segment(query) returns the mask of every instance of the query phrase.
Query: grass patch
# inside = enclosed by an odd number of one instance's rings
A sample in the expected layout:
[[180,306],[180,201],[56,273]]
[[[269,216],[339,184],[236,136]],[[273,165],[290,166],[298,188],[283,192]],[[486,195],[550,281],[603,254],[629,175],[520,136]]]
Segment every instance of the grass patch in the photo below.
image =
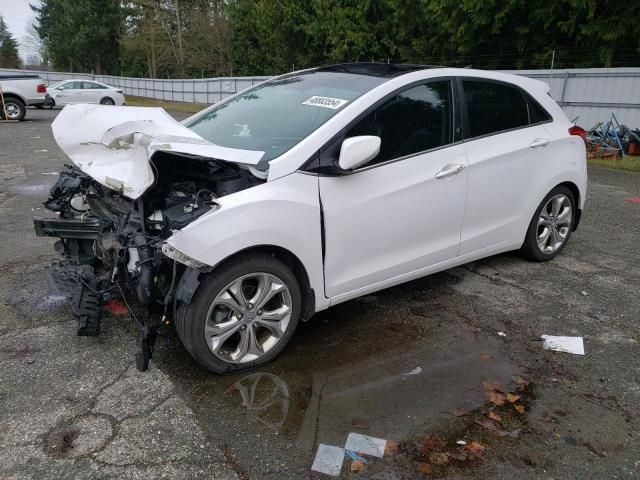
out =
[[130,106],[157,107],[161,107],[166,110],[183,113],[197,113],[209,105],[197,103],[177,102],[158,100],[144,97],[132,96],[126,95],[126,104]]
[[625,156],[620,159],[615,158],[613,159],[589,159],[589,165],[595,165],[635,172],[640,172],[640,156]]

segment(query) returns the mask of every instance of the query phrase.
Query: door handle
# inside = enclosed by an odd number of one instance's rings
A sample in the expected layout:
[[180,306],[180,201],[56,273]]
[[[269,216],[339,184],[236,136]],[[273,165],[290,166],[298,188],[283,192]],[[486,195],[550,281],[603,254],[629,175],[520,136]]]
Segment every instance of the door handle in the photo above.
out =
[[529,147],[532,148],[546,147],[549,143],[549,139],[543,138],[536,138],[530,143]]
[[459,173],[466,167],[462,164],[453,164],[445,166],[440,172],[438,172],[435,176],[436,179],[442,179],[452,175],[454,175]]

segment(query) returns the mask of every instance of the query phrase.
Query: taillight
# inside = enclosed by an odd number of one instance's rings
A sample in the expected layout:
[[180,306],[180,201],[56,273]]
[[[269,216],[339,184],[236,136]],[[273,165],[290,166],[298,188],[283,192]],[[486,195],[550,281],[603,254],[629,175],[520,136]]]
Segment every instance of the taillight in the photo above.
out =
[[568,131],[570,135],[573,135],[580,136],[585,143],[586,145],[587,141],[587,133],[582,127],[575,125],[571,127],[570,127]]
[[37,92],[40,93],[46,93],[46,88],[45,84],[39,84],[37,87]]
[[116,92],[122,94],[123,92],[123,90],[116,90]]

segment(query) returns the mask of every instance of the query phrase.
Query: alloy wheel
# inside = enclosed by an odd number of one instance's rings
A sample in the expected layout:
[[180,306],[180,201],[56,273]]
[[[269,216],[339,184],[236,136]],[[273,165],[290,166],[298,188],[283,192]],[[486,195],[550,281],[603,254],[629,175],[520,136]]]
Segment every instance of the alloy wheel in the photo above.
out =
[[566,241],[570,232],[573,217],[571,201],[566,194],[559,194],[550,198],[541,211],[538,222],[536,238],[538,247],[543,254],[552,254],[561,248]]
[[14,120],[19,118],[21,113],[21,109],[20,108],[17,104],[10,101],[6,101],[5,106],[7,118],[9,120]]
[[292,301],[290,292],[284,281],[272,274],[260,272],[240,276],[231,282],[216,296],[208,310],[205,324],[204,333],[209,350],[217,357],[227,363],[240,364],[254,361],[264,356],[280,342],[284,335],[290,322],[292,311]]

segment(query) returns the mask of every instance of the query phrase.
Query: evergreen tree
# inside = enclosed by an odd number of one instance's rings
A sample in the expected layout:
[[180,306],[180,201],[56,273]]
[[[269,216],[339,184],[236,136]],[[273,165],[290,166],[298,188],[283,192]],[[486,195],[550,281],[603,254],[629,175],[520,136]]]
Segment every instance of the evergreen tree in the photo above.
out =
[[17,43],[13,38],[8,30],[8,28],[2,16],[0,16],[0,67],[7,68],[21,68],[21,61],[19,56]]

